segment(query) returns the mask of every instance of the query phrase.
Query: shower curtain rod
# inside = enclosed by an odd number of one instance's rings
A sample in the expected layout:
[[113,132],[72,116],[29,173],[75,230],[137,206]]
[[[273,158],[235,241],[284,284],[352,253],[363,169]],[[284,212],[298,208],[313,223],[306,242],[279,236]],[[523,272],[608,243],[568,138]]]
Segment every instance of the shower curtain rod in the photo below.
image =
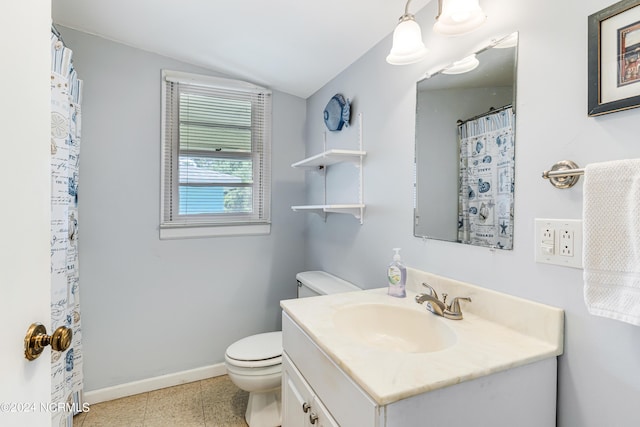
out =
[[468,122],[476,120],[487,116],[507,109],[512,107],[512,104],[508,104],[506,105],[498,108],[490,107],[489,111],[486,112],[468,119],[464,120],[459,119],[457,122],[458,125],[462,125]]

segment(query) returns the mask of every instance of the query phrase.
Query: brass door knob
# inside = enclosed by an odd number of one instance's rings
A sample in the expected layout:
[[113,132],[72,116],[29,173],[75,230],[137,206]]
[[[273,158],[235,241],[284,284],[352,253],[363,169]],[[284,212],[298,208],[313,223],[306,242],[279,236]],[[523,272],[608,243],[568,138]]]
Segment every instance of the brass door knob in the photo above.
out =
[[51,345],[52,349],[56,351],[65,351],[70,347],[73,334],[70,328],[63,326],[58,327],[51,336],[47,335],[46,327],[39,323],[33,323],[29,328],[25,337],[24,345],[25,349],[25,356],[29,361],[34,360],[39,357],[39,356],[47,345]]

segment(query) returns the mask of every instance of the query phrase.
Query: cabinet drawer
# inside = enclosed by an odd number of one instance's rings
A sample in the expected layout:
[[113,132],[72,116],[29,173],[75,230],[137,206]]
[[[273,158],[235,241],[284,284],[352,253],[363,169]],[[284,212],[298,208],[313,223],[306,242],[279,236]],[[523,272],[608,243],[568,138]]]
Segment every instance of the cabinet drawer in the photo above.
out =
[[283,344],[284,350],[305,379],[329,411],[332,417],[342,426],[378,426],[377,419],[378,408],[374,401],[337,366],[292,319],[283,312]]

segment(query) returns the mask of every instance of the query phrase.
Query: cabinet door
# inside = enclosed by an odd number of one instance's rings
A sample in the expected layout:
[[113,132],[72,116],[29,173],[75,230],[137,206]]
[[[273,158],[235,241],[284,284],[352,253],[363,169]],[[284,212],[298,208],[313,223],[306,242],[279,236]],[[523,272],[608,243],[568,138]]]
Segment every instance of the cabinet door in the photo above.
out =
[[315,394],[309,385],[285,354],[283,358],[282,406],[282,427],[339,427],[338,423],[331,417],[330,413]]
[[310,425],[309,415],[311,411],[312,397],[312,393],[305,385],[300,377],[283,363],[282,406],[282,427],[302,427]]

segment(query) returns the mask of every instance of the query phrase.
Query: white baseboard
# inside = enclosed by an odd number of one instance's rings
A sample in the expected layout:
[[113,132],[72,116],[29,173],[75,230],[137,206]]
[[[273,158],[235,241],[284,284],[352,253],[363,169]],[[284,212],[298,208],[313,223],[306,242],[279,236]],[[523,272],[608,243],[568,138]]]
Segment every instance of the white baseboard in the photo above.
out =
[[224,362],[219,364],[207,366],[190,370],[160,376],[132,382],[119,385],[96,390],[88,391],[83,393],[84,401],[90,404],[98,403],[169,387],[223,375],[227,373]]

